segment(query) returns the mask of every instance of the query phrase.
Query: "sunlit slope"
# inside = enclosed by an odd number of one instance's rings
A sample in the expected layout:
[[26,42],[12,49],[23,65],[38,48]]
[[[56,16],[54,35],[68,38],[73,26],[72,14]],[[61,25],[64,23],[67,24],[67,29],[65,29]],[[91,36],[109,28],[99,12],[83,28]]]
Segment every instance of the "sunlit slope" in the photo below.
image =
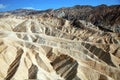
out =
[[[3,18],[0,19],[0,64],[1,62],[0,71],[0,79],[4,79],[8,80],[13,79],[20,80],[29,79],[50,80],[120,80],[120,47],[120,34],[118,33],[106,31],[100,29],[96,26],[89,22],[87,22],[83,20],[78,20],[77,24],[73,25],[72,22],[61,18],[58,18],[50,16],[41,16],[35,15],[33,16],[27,16],[21,17],[15,16],[11,16]],[[79,24],[80,27],[74,27]]]

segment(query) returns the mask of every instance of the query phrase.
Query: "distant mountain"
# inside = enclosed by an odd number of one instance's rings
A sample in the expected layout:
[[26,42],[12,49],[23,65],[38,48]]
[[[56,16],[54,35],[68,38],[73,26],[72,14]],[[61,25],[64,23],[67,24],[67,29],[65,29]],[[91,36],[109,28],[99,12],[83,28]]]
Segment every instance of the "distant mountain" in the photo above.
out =
[[120,5],[106,6],[108,5],[101,5],[93,7],[94,6],[84,6],[76,5],[76,6],[68,8],[63,8],[55,10],[53,13],[54,16],[57,16],[60,12],[64,12],[65,14],[66,15],[62,17],[68,20],[77,20],[75,19],[80,20],[78,19],[89,21],[96,25],[102,26],[105,25],[110,25],[119,24],[120,22]]
[[95,6],[95,7],[87,5],[88,6],[84,6],[76,5],[72,7],[69,7],[57,9],[55,10],[51,9],[38,11],[38,10],[21,9],[17,9],[12,11],[8,11],[6,12],[14,15],[16,15],[22,16],[29,15],[47,13],[53,16],[57,16],[57,17],[63,13],[64,11],[64,16],[60,16],[63,18],[69,20],[80,20],[78,19],[89,21],[98,26],[101,26],[106,25],[106,26],[110,25],[119,24],[120,22],[120,5],[115,5],[109,6],[102,4],[103,5]]
[[29,15],[29,14],[37,12],[36,10],[28,9],[18,9],[11,11],[7,11],[7,12],[12,14],[15,15],[22,16]]

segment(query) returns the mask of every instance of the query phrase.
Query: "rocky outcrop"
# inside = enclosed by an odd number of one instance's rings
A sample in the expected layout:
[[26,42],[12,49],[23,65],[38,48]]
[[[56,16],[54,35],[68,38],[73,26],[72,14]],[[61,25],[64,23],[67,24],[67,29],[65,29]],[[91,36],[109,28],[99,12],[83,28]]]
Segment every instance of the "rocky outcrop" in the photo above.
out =
[[73,7],[67,8],[62,8],[54,11],[53,14],[54,15],[56,16],[62,13],[63,11],[65,15],[63,16],[65,19],[72,20],[78,19],[79,21],[79,19],[88,21],[98,26],[106,26],[110,25],[119,24],[120,22],[120,14],[119,16],[120,10],[120,5],[117,5],[109,6],[102,4],[104,5],[94,6],[96,7],[90,6],[83,6],[77,5]]
[[[83,19],[83,20],[78,19],[72,20],[71,21],[59,17],[63,16],[63,12],[62,15],[58,17],[55,17],[49,14],[19,16],[11,15],[0,18],[0,64],[1,62],[0,71],[0,80],[4,79],[7,80],[13,80],[11,79],[20,80],[29,79],[50,80],[120,80],[120,46],[120,34],[112,29],[105,28],[100,25],[99,26],[89,21],[89,22]],[[101,6],[103,10],[104,8],[102,7],[108,7],[103,5],[98,7],[94,8],[90,6],[83,7],[79,6],[74,6],[75,10],[80,9],[84,11],[98,10]],[[113,21],[114,24],[120,24],[119,22],[120,21],[116,22]],[[101,12],[97,15],[102,14]],[[119,17],[120,16],[116,17],[115,18],[115,19]],[[103,24],[102,22],[99,23]],[[61,9],[64,10],[66,9]]]

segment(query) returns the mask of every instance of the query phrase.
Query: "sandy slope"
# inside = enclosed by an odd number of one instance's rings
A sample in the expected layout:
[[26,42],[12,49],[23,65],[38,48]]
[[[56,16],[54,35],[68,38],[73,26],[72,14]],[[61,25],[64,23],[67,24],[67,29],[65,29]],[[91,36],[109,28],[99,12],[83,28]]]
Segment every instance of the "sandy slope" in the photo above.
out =
[[0,71],[0,80],[4,79],[8,80],[12,79],[19,80],[29,79],[50,80],[103,80],[120,80],[120,44],[120,37],[118,33],[106,32],[99,30],[96,26],[91,23],[85,23],[87,22],[80,20],[79,22],[85,27],[77,28],[75,27],[70,24],[71,22],[60,18],[48,17],[40,16],[36,16],[28,17],[30,16],[22,17],[14,16],[14,18],[9,16],[8,18],[1,18],[0,21],[0,64],[1,62]]

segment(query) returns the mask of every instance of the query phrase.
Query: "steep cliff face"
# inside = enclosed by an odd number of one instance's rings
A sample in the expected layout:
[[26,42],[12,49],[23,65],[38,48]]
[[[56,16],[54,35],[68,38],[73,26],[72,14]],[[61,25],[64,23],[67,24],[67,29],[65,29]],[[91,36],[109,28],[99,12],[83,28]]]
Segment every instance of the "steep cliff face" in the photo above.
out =
[[[29,79],[50,80],[120,80],[120,33],[116,32],[111,29],[109,29],[97,26],[93,23],[88,21],[79,19],[70,21],[62,18],[53,17],[53,15],[47,14],[44,14],[40,15],[33,15],[19,16],[11,15],[0,18],[0,65],[1,63],[0,70],[0,80],[4,79],[7,80],[20,80]],[[120,24],[120,23],[115,21],[115,24]],[[80,6],[76,6],[77,9]]]

